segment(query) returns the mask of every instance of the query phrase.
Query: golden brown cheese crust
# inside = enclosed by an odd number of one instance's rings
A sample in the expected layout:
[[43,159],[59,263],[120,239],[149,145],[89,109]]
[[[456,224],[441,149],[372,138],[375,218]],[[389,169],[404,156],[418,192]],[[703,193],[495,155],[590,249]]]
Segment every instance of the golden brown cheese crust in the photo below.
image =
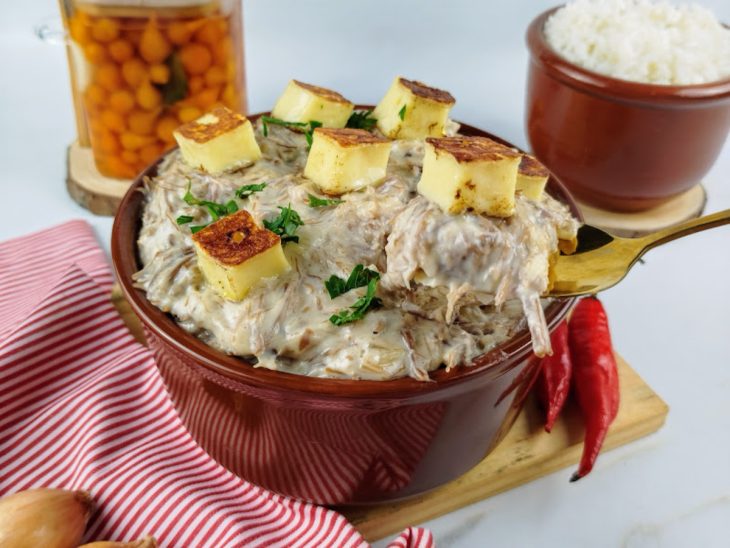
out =
[[391,142],[388,139],[375,135],[365,130],[348,128],[325,128],[317,127],[314,132],[314,136],[318,135],[332,140],[342,147],[348,147],[371,144],[379,144]]
[[249,212],[240,209],[237,213],[226,216],[211,224],[207,227],[192,235],[193,241],[214,260],[220,264],[233,266],[238,265],[280,243],[280,237],[272,232],[257,226]]
[[400,84],[407,88],[416,96],[439,103],[450,104],[455,104],[455,99],[449,92],[435,88],[430,87],[423,83],[418,81],[410,80],[401,77],[399,80]]
[[332,102],[335,102],[347,104],[353,104],[339,93],[329,89],[305,83],[295,80],[292,81],[301,88],[307,90]]
[[545,178],[549,176],[549,172],[546,167],[539,162],[535,157],[525,154],[522,157],[519,167],[519,173],[528,177],[536,177]]
[[183,125],[177,128],[176,132],[185,138],[192,140],[198,143],[205,143],[242,125],[247,121],[246,117],[232,111],[225,107],[217,107],[208,114],[216,117],[218,121],[207,124],[194,120]]
[[504,145],[486,137],[461,137],[427,138],[426,142],[434,147],[437,154],[441,152],[447,153],[451,155],[460,163],[464,163],[478,161],[496,161],[508,158],[515,158],[521,155],[518,152]]

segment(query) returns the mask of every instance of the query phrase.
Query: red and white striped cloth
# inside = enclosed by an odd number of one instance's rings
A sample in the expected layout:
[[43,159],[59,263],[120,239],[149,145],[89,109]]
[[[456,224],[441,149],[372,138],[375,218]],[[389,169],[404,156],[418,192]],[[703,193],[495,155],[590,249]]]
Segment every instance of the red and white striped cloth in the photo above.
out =
[[[276,495],[234,476],[208,456],[190,437],[175,411],[149,351],[133,339],[108,299],[112,275],[88,225],[80,220],[0,244],[0,495],[35,487],[58,487],[89,490],[98,506],[89,525],[87,539],[133,539],[152,533],[163,547],[316,546],[368,546],[358,532],[337,512]],[[421,548],[434,546],[430,531],[409,527],[390,546]]]

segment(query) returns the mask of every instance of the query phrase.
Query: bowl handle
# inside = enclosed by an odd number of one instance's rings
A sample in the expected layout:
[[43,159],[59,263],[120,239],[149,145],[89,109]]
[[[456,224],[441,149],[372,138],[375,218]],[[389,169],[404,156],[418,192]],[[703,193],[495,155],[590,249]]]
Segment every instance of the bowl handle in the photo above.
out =
[[51,45],[65,45],[68,41],[68,35],[63,25],[62,19],[60,15],[54,15],[52,16],[48,16],[40,20],[33,28],[34,34],[42,41]]

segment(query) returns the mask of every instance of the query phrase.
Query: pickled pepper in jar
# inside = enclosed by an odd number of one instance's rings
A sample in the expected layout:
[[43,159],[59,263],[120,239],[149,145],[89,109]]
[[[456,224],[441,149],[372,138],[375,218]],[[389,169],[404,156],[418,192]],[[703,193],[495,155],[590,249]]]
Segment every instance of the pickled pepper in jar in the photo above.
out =
[[156,0],[107,0],[71,1],[66,18],[70,40],[69,47],[77,105],[81,105],[96,166],[103,175],[125,179],[132,178],[174,144],[173,129],[196,118],[218,105],[224,105],[236,111],[245,111],[240,2],[223,0],[210,1],[180,0],[176,6],[173,2]]

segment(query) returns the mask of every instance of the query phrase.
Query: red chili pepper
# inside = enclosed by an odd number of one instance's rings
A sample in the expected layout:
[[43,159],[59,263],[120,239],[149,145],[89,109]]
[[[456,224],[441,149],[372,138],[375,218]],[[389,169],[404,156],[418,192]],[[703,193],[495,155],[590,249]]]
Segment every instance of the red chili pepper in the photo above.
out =
[[546,417],[545,428],[546,432],[550,433],[569,393],[572,371],[572,363],[568,338],[568,322],[563,320],[551,334],[551,342],[553,354],[542,359],[540,372],[537,382],[537,394],[539,399],[546,411]]
[[595,297],[587,297],[578,302],[574,310],[569,325],[569,344],[571,350],[575,395],[585,421],[585,436],[583,452],[578,471],[573,474],[570,481],[576,481],[590,472],[596,460],[610,425],[616,416],[619,405],[619,385],[617,367],[612,347],[607,316],[601,302]]

